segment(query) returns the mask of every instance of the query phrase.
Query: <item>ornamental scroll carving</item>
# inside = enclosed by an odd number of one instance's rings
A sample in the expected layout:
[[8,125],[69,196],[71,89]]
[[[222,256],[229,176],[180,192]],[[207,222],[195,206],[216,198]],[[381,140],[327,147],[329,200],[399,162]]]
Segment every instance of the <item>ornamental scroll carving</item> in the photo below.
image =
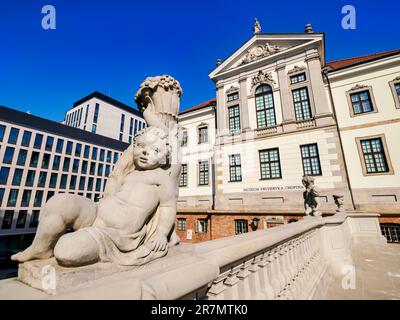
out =
[[297,66],[296,64],[293,68],[294,69],[289,70],[288,73],[288,74],[292,74],[306,70],[306,67],[302,66],[302,67]]
[[271,72],[264,73],[261,69],[256,76],[252,78],[252,82],[251,86],[252,88],[262,83],[266,83],[275,85],[277,83],[273,80]]
[[248,50],[243,58],[238,62],[237,66],[245,65],[245,64],[258,60],[262,58],[267,57],[282,51],[286,49],[285,48],[277,46],[278,45],[271,45],[267,43],[263,45],[260,44]]

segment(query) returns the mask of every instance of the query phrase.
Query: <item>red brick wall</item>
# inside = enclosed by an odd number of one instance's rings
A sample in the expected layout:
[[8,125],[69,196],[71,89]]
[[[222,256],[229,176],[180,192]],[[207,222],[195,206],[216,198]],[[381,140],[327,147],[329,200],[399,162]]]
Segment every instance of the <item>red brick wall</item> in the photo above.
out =
[[378,220],[379,218],[379,223],[393,223],[400,224],[400,217],[379,217]]
[[[178,212],[176,220],[176,231],[182,242],[191,243],[196,243],[210,240],[210,216],[207,214],[179,214]],[[208,221],[208,225],[207,232],[205,233],[197,233],[196,230],[196,221],[199,219],[207,219]],[[178,230],[178,218],[185,218],[186,220],[186,227],[184,231],[182,231]],[[192,229],[192,240],[185,239],[187,238],[187,231],[188,229]]]

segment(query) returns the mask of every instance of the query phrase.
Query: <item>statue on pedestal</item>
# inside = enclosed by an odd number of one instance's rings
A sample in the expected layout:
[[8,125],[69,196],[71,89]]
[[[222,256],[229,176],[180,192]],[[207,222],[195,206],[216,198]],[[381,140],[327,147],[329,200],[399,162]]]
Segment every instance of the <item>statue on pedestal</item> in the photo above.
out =
[[302,184],[306,189],[303,193],[305,212],[306,216],[321,216],[322,214],[319,209],[320,207],[320,202],[318,198],[320,195],[314,183],[314,178],[311,176],[304,176],[302,180]]
[[255,16],[253,30],[254,34],[260,33],[261,31],[261,26],[257,18]]
[[103,196],[97,204],[84,197],[72,194],[56,194],[42,208],[37,232],[32,244],[27,249],[12,256],[12,260],[23,262],[31,260],[55,257],[58,264],[65,267],[76,267],[101,262],[110,262],[126,266],[142,265],[148,262],[166,255],[169,247],[179,243],[179,238],[175,232],[176,200],[178,195],[181,164],[180,157],[179,129],[177,119],[182,91],[178,81],[167,75],[148,78],[143,82],[135,97],[136,102],[142,111],[148,126],[140,131],[136,136],[135,142],[125,150],[110,176]]

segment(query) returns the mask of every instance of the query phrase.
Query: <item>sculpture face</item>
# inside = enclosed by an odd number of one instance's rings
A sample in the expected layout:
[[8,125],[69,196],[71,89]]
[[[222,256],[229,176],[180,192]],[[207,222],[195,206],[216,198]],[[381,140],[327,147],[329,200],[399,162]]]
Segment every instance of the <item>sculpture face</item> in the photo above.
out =
[[167,153],[167,148],[166,144],[157,134],[150,132],[145,133],[137,136],[136,147],[135,147],[133,155],[135,167],[142,170],[150,170],[155,169],[166,163]]

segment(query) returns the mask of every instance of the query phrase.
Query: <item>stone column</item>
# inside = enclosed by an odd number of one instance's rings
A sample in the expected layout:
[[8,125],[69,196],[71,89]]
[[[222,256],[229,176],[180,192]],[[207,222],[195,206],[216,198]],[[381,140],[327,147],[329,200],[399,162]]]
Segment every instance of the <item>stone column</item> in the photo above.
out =
[[223,131],[222,130],[226,129],[225,116],[225,103],[224,86],[220,84],[217,83],[216,87],[217,95],[216,93],[217,104],[216,106],[217,110],[216,115],[217,113],[217,127],[218,125],[216,136],[220,136]]
[[291,103],[290,104],[291,94],[288,86],[288,82],[284,63],[280,64],[276,67],[276,71],[278,76],[278,81],[279,85],[281,102],[283,125],[284,131],[296,130],[294,110]]
[[241,108],[240,106],[241,118],[242,130],[246,132],[249,128],[250,130],[249,117],[248,105],[247,92],[247,77],[243,76],[242,75],[239,79],[240,93],[239,91],[240,101]]
[[308,66],[309,73],[311,85],[312,95],[313,93],[314,103],[316,112],[315,116],[317,124],[333,124],[333,119],[331,110],[329,108],[324,86],[323,78],[322,77],[321,64],[317,50],[313,49],[306,52],[307,55],[305,60]]

